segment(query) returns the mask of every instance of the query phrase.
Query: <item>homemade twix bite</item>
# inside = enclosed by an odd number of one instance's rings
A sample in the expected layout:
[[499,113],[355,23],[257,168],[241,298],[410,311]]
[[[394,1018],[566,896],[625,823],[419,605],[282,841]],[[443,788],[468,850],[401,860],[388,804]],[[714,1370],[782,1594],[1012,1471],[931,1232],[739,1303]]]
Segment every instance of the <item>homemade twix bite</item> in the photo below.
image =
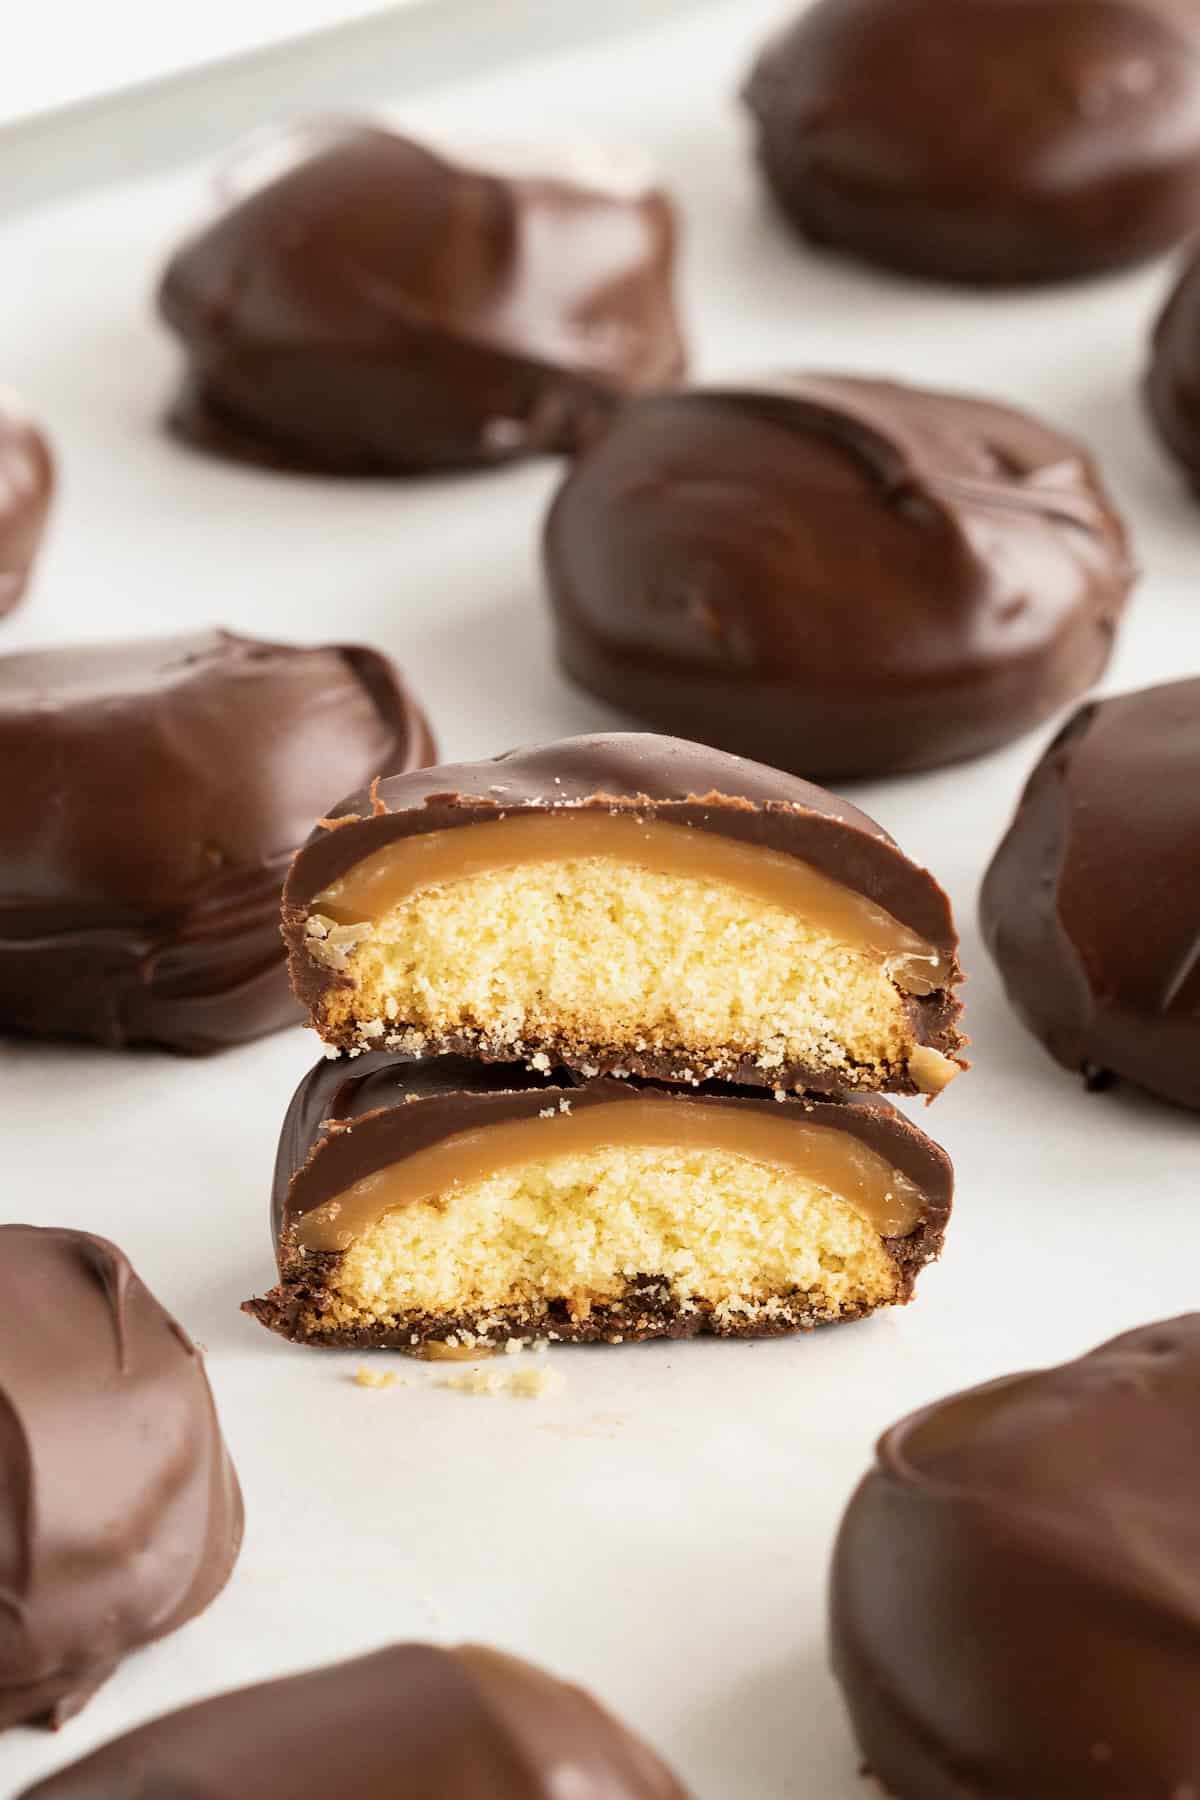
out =
[[1138,262],[1189,236],[1200,223],[1200,34],[1191,0],[816,0],[766,45],[744,91],[756,128],[761,169],[783,213],[804,238],[874,263],[935,280],[988,284],[1034,283],[1090,276]]
[[180,436],[218,453],[333,474],[398,474],[505,462],[517,456],[567,450],[626,393],[663,385],[679,377],[685,357],[672,292],[676,229],[673,205],[638,159],[552,148],[531,173],[503,167],[526,158],[450,156],[386,129],[365,125],[302,129],[273,145],[265,176],[173,255],[160,288],[160,312],[185,346],[188,378],[171,420]]
[[1088,703],[1069,720],[1036,764],[982,886],[980,911],[983,934],[1016,1012],[1057,1061],[1098,1089],[1118,1077],[1182,1106],[1200,1109],[1200,679],[1165,684]]
[[673,1087],[603,1075],[588,1079],[449,1057],[417,1061],[385,1053],[318,1064],[299,1088],[286,1119],[276,1168],[274,1210],[280,1285],[245,1309],[285,1337],[324,1346],[380,1346],[424,1353],[484,1351],[533,1336],[572,1342],[773,1334],[854,1317],[909,1298],[917,1273],[939,1250],[951,1201],[952,1173],[945,1155],[883,1099],[810,1100],[710,1085]]
[[183,1329],[152,1296],[116,1245],[86,1232],[0,1224],[0,1731],[20,1723],[57,1727],[79,1712],[127,1654],[184,1626],[218,1595],[231,1573],[241,1547],[243,1516],[239,1486],[222,1438],[202,1359]]
[[323,1800],[346,1789],[350,1771],[356,1800],[689,1800],[686,1791],[656,1754],[587,1693],[518,1658],[474,1644],[448,1649],[408,1642],[318,1670],[228,1693],[166,1716],[127,1734],[26,1792],[25,1800],[241,1800],[251,1795]]
[[831,1579],[831,1651],[863,1755],[883,1794],[912,1800],[1193,1800],[1200,1791],[1200,1557],[1195,1498],[1200,1478],[1200,1314],[1129,1332],[1065,1365],[1003,1378],[928,1407],[887,1431],[842,1523]]
[[86,1038],[114,1047],[151,1042],[183,1052],[208,1053],[298,1021],[278,933],[279,898],[289,860],[313,818],[347,784],[428,761],[434,753],[426,722],[395,669],[378,652],[351,646],[296,647],[215,631],[110,644],[64,647],[0,658],[0,1032]]
[[866,814],[799,778],[678,740],[633,734],[571,739],[480,763],[444,767],[389,779],[346,801],[311,837],[292,865],[283,902],[293,984],[325,1040],[344,1049],[396,1049],[414,1057],[443,1053],[680,1082],[722,1079],[775,1090],[937,1092],[958,1070],[957,941],[946,895]]
[[546,521],[544,557],[559,657],[566,674],[637,722],[823,781],[870,778],[945,765],[1001,746],[1089,688],[1106,665],[1133,575],[1127,532],[1084,446],[1035,417],[983,398],[843,375],[775,374],[719,388],[698,388],[639,399],[571,466]]

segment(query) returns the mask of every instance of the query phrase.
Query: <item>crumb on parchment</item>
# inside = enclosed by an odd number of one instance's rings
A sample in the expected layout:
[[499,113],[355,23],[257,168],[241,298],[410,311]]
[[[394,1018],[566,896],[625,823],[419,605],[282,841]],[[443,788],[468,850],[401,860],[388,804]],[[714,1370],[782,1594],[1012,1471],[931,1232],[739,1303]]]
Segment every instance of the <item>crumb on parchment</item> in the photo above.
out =
[[366,1389],[380,1390],[409,1385],[407,1378],[402,1376],[395,1370],[382,1370],[374,1369],[367,1365],[360,1365],[353,1378],[356,1386]]
[[566,1377],[551,1368],[528,1366],[511,1371],[497,1366],[482,1369],[469,1370],[450,1377],[445,1385],[451,1389],[475,1395],[495,1395],[505,1393],[513,1397],[539,1399],[561,1392],[566,1384]]
[[[442,1382],[430,1382],[425,1384],[474,1395],[506,1394],[515,1398],[539,1399],[559,1393],[566,1387],[566,1377],[558,1371],[543,1365],[525,1365],[515,1368],[490,1363],[485,1366],[465,1369]],[[413,1386],[411,1378],[393,1369],[377,1369],[363,1363],[351,1378],[357,1387],[374,1391]],[[544,1339],[514,1340],[505,1347],[512,1353],[531,1349],[535,1352],[544,1352],[548,1345]]]

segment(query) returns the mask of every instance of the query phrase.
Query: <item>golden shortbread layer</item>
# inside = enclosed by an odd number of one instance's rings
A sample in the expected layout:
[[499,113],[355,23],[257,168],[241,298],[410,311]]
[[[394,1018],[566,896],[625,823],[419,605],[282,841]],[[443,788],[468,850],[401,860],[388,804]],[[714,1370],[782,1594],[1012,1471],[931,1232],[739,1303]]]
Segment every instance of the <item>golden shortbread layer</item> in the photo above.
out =
[[634,1147],[550,1159],[459,1187],[437,1199],[395,1209],[354,1242],[330,1273],[330,1292],[308,1324],[325,1331],[387,1324],[416,1315],[457,1317],[513,1311],[534,1324],[553,1302],[565,1303],[573,1318],[586,1317],[592,1307],[621,1299],[645,1277],[664,1282],[671,1302],[683,1309],[704,1305],[729,1318],[769,1315],[797,1293],[824,1317],[886,1304],[899,1296],[899,1272],[878,1234],[848,1202],[819,1185],[768,1165],[717,1151],[677,1151]]
[[730,1057],[749,1057],[767,1071],[790,1061],[851,1076],[867,1071],[872,1086],[904,1071],[916,1043],[905,1002],[880,959],[784,909],[755,901],[731,886],[640,869],[599,857],[504,869],[415,893],[346,946],[343,968],[353,986],[328,990],[317,1025],[336,1036],[352,1023],[362,1045],[420,1049],[420,1040],[478,1034],[494,1043],[601,1045],[612,1051],[680,1052],[691,1074],[729,1066]]

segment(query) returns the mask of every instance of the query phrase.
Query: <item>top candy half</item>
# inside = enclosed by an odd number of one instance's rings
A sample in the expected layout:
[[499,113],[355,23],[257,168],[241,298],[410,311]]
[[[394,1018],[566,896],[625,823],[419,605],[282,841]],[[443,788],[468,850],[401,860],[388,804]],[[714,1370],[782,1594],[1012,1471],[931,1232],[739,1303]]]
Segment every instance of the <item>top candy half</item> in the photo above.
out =
[[322,821],[293,864],[284,895],[284,926],[294,986],[323,1039],[345,1050],[390,1048],[414,1055],[452,1053],[677,1082],[722,1079],[781,1091],[937,1093],[959,1070],[957,939],[947,896],[867,815],[814,785],[740,758],[667,737],[622,734],[569,739],[483,762],[428,769],[382,781]]

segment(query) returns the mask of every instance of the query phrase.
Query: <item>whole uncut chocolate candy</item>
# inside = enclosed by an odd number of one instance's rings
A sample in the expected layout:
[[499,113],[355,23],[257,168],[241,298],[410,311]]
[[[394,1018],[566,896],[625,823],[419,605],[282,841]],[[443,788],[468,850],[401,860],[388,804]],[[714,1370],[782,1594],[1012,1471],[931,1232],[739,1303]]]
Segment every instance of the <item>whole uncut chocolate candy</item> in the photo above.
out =
[[814,241],[899,270],[940,280],[982,283],[1030,283],[1091,275],[1156,255],[1200,226],[1200,35],[1193,7],[1178,0],[827,0],[819,0],[763,51],[746,88],[764,175],[782,210],[800,233]]
[[42,535],[53,489],[53,465],[47,442],[11,395],[0,391],[0,618],[12,609],[23,596]]
[[251,1795],[286,1795],[289,1800],[322,1800],[343,1791],[350,1770],[356,1800],[688,1800],[687,1792],[654,1752],[581,1688],[560,1681],[528,1662],[489,1648],[468,1645],[447,1649],[409,1642],[306,1674],[238,1690],[170,1714],[116,1740],[75,1765],[28,1790],[23,1800],[192,1800],[244,1800]]
[[0,1729],[24,1722],[57,1727],[81,1709],[128,1652],[171,1633],[205,1608],[225,1585],[241,1548],[242,1506],[238,1484],[224,1445],[201,1358],[188,1336],[152,1296],[115,1245],[85,1232],[0,1224]]
[[1017,1013],[1060,1063],[1098,1085],[1114,1074],[1185,1107],[1200,1108],[1200,687],[1200,679],[1159,686],[1089,704],[1078,711],[1039,761],[1023,793],[1014,821],[987,872],[980,901],[983,932]]
[[480,763],[452,765],[397,778],[345,801],[300,850],[286,883],[283,917],[293,983],[323,1038],[345,1049],[393,1048],[410,1055],[449,1053],[687,1082],[718,1078],[775,1089],[937,1091],[958,1071],[957,940],[946,895],[870,818],[824,790],[767,768],[672,738],[627,734],[569,739]]
[[1166,447],[1180,465],[1194,492],[1200,497],[1200,255],[1192,255],[1186,263],[1154,328],[1150,366],[1146,378],[1146,395],[1151,416]]
[[1074,1363],[996,1381],[924,1409],[886,1433],[842,1523],[834,1558],[831,1590],[833,1659],[868,1767],[894,1800],[959,1800],[970,1794],[1065,1800],[1184,1800],[1200,1791],[1200,1711],[1196,1704],[1200,1630],[1200,1555],[1194,1498],[1200,1478],[1200,1314],[1125,1334]]
[[347,784],[427,762],[434,752],[426,723],[392,666],[374,651],[350,647],[300,648],[213,633],[0,656],[0,1032],[81,1037],[114,1046],[149,1042],[192,1053],[215,1050],[297,1021],[278,933],[279,898],[288,862],[317,815]]
[[391,131],[364,126],[296,136],[292,164],[244,197],[173,256],[161,285],[160,310],[183,342],[190,372],[173,421],[183,436],[220,451],[322,472],[395,474],[499,462],[524,454],[567,449],[626,392],[663,384],[678,376],[685,360],[671,292],[676,227],[671,202],[638,171],[585,169],[522,177],[454,161]]
[[919,1269],[938,1254],[951,1204],[952,1172],[945,1154],[884,1100],[816,1101],[749,1093],[714,1084],[693,1089],[557,1072],[544,1078],[517,1067],[446,1058],[416,1062],[384,1053],[341,1064],[324,1059],[299,1087],[285,1124],[275,1174],[274,1219],[280,1286],[245,1309],[282,1335],[318,1345],[381,1346],[427,1354],[446,1346],[462,1354],[539,1336],[570,1342],[626,1342],[661,1337],[773,1335],[854,1317],[910,1298]]
[[545,534],[545,561],[560,660],[571,678],[644,722],[815,778],[871,777],[951,763],[1004,744],[1086,689],[1103,670],[1132,576],[1125,531],[1083,446],[1027,415],[987,401],[851,377],[799,375],[640,399],[572,467],[550,513]]

